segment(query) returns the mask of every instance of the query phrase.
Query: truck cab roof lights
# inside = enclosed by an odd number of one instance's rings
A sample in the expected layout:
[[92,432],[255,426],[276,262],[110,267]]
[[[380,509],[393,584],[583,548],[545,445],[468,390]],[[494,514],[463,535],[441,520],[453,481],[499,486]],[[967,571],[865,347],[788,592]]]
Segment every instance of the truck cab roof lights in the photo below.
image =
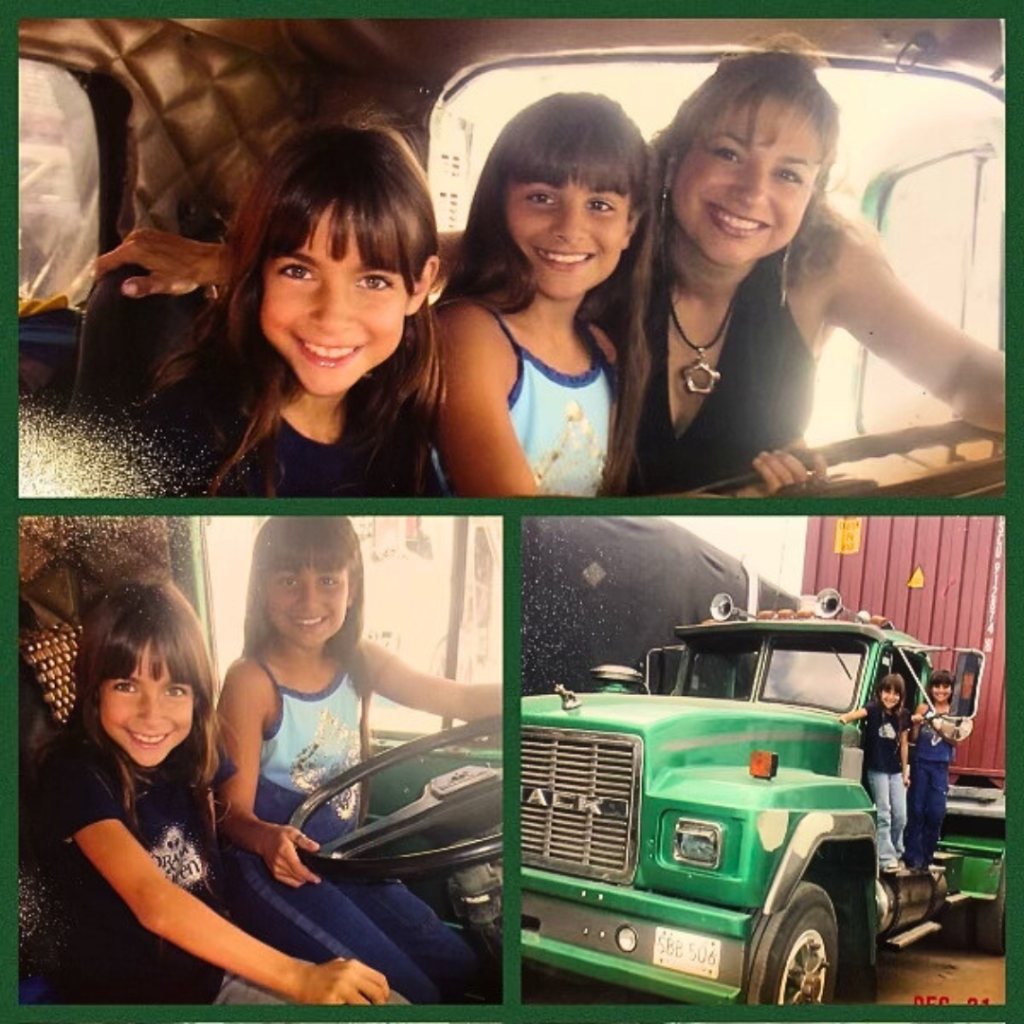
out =
[[777,609],[763,609],[753,613],[737,608],[730,594],[723,592],[715,595],[710,604],[710,617],[701,624],[722,623],[738,620],[770,621],[774,620],[793,621],[833,620],[842,617],[863,625],[871,625],[885,629],[894,629],[892,621],[885,616],[872,613],[866,610],[859,611],[854,615],[845,609],[839,592],[833,588],[825,588],[813,597],[813,604],[808,596],[802,599],[805,603],[798,609],[785,608]]

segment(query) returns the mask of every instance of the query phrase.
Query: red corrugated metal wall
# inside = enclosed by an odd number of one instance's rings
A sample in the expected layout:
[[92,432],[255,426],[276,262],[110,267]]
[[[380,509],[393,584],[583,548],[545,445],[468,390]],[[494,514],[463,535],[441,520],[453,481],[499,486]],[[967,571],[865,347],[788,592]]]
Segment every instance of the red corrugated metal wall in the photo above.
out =
[[[973,735],[958,748],[955,770],[964,784],[988,778],[1003,786],[1005,778],[1005,520],[1000,517],[860,517],[858,552],[850,554],[837,553],[837,517],[809,518],[804,563],[804,593],[816,593],[827,586],[839,590],[845,607],[854,611],[864,609],[890,617],[895,626],[923,642],[981,649],[986,655],[982,695]],[[950,655],[936,656],[937,667],[953,668]],[[919,569],[921,587],[909,586]]]

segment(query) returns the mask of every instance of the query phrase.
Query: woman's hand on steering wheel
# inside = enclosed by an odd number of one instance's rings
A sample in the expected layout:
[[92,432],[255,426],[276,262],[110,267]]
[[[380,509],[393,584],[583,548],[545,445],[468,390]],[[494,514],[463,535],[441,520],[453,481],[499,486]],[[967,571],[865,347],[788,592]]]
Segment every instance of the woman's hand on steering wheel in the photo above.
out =
[[761,452],[753,461],[753,467],[762,479],[761,483],[742,490],[738,496],[757,495],[775,495],[784,488],[801,489],[827,478],[827,464],[819,454],[803,451],[802,457],[794,453],[794,449],[804,448],[795,444],[792,448]]
[[319,850],[319,844],[294,827],[264,822],[255,851],[260,856],[275,879],[289,887],[297,888],[307,883],[317,884],[322,880],[302,862],[298,854],[298,848],[313,852]]

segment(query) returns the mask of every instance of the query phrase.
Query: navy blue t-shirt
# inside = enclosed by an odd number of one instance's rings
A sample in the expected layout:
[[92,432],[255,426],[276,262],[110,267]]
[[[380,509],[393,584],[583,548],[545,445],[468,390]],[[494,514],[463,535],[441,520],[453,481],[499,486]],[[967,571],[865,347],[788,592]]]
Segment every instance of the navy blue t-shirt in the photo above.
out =
[[870,701],[864,706],[867,715],[863,732],[866,770],[888,774],[902,774],[902,766],[900,755],[900,734],[909,729],[906,712],[901,709],[888,713],[878,701]]
[[[117,820],[130,827],[111,768],[84,744],[69,743],[51,754],[41,769],[39,795],[40,820],[37,824],[41,862],[57,903],[53,916],[59,926],[51,980],[65,1001],[88,1003],[211,1003],[219,991],[224,972],[145,929],[122,899],[82,853],[72,836],[87,826],[105,820]],[[224,913],[220,890],[222,872],[216,846],[187,787],[157,770],[137,794],[138,839],[167,878],[219,913]]]
[[[236,450],[246,430],[246,420],[236,408],[228,392],[198,374],[178,382],[157,393],[139,411],[139,426],[154,448],[163,473],[157,490],[172,496],[199,496],[207,494],[213,479],[228,456]],[[400,417],[395,434],[376,456],[372,457],[372,437],[357,445],[344,439],[334,443],[323,443],[307,438],[281,419],[273,453],[272,478],[276,497],[342,497],[440,495],[437,479],[429,479],[422,489],[414,482],[414,445],[407,422]],[[265,496],[267,475],[259,453],[251,452],[229,470],[218,491],[221,496]]]

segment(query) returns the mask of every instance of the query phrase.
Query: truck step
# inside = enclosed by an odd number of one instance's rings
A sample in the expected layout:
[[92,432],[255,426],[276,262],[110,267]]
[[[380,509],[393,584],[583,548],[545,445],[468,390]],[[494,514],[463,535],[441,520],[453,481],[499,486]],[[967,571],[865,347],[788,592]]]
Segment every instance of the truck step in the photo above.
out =
[[944,901],[944,906],[954,906],[969,901],[973,898],[970,894],[963,892],[959,892],[947,896]]
[[885,943],[889,948],[901,950],[930,934],[940,931],[942,926],[936,921],[927,921],[889,938]]

